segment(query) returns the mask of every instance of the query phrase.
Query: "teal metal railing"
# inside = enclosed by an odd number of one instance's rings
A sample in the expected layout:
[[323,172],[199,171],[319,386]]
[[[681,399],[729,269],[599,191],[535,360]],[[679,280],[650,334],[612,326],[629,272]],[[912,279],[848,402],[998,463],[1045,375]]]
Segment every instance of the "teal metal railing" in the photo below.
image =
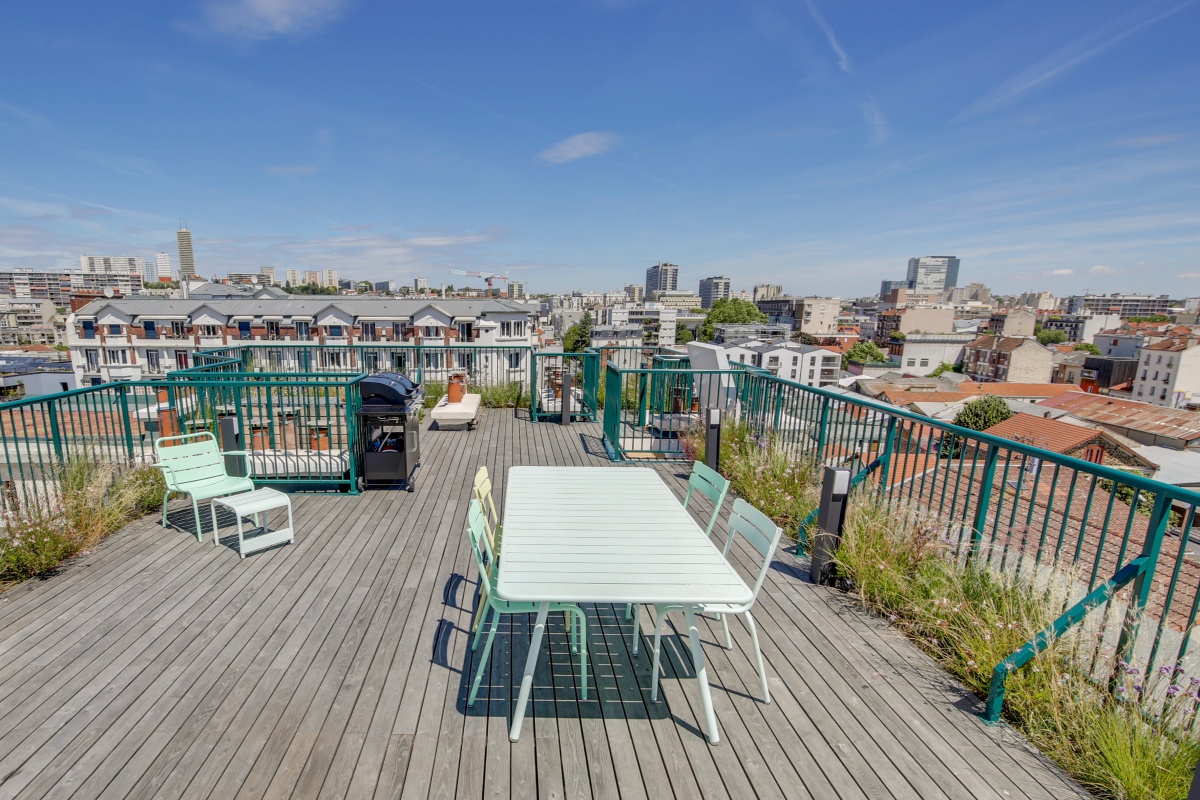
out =
[[[1136,461],[1115,469],[1119,451],[1108,452],[1109,465],[1102,465],[931,419],[842,390],[813,388],[741,366],[722,372],[669,369],[628,369],[609,361],[605,366],[605,400],[602,427],[608,452],[617,461],[636,454],[680,459],[685,451],[679,440],[695,431],[702,408],[720,408],[731,423],[749,426],[797,459],[823,465],[851,467],[856,484],[879,493],[885,502],[927,514],[951,556],[978,559],[981,563],[1019,572],[1052,568],[1072,575],[1073,594],[1052,626],[996,668],[987,717],[998,718],[1005,677],[1088,615],[1096,625],[1095,648],[1119,652],[1128,662],[1146,670],[1186,664],[1193,673],[1200,663],[1191,643],[1200,601],[1200,563],[1190,556],[1200,494],[1138,475]],[[695,401],[690,409],[679,403],[680,390]]]
[[[595,422],[599,417],[600,356],[597,352],[589,350],[576,353],[546,352],[534,352],[532,356],[532,372],[530,406],[531,418],[534,422],[550,420],[561,420],[563,413],[569,413],[572,420]],[[569,383],[570,391],[565,390]]]

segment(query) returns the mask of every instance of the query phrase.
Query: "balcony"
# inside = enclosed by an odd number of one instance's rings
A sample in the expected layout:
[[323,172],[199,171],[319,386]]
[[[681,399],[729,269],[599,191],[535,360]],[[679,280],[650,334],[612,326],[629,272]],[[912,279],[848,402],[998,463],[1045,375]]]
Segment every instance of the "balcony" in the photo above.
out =
[[[526,617],[504,619],[478,703],[468,708],[464,680],[478,662],[469,647],[475,575],[463,539],[466,470],[486,463],[502,499],[507,468],[514,463],[607,466],[597,424],[535,426],[501,410],[486,411],[475,434],[422,429],[423,464],[415,493],[292,494],[297,543],[239,559],[227,535],[219,548],[145,517],[48,581],[32,581],[9,592],[0,617],[0,637],[17,645],[0,652],[0,689],[16,722],[0,761],[6,794],[164,797],[293,795],[482,797],[485,785],[509,797],[670,797],[889,796],[901,786],[910,796],[1088,798],[1010,729],[984,726],[969,714],[981,704],[903,637],[835,591],[807,583],[807,561],[779,550],[754,611],[774,702],[761,703],[747,629],[733,619],[734,648],[725,650],[719,621],[699,619],[723,743],[705,744],[693,669],[678,629],[664,636],[662,695],[649,700],[649,656],[631,653],[623,608],[587,605],[592,661],[588,700],[579,698],[560,617],[551,619],[522,739],[510,744],[506,729],[532,627]],[[688,489],[677,463],[656,468],[680,501]],[[172,503],[172,523],[192,525],[190,503]],[[751,552],[739,546],[732,557],[743,577],[750,577]],[[465,460],[463,446],[490,441]]]

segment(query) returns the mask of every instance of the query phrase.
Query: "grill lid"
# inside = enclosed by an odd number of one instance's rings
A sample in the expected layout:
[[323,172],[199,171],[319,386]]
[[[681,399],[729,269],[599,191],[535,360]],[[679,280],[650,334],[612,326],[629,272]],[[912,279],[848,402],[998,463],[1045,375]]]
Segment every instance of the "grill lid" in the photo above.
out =
[[364,379],[360,384],[363,405],[383,405],[395,407],[406,406],[422,393],[420,387],[405,375],[398,373],[376,373]]

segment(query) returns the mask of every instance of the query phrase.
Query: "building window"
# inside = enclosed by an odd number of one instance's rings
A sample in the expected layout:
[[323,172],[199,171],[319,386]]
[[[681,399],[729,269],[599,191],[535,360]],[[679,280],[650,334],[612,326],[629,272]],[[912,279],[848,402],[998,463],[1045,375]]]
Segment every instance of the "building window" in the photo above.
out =
[[[108,327],[108,331],[109,335],[116,336],[121,335],[121,325],[117,324],[110,324]],[[1161,362],[1161,355],[1160,360]]]
[[815,379],[815,370],[811,368],[808,372],[808,378],[810,381]]
[[179,369],[187,369],[189,366],[189,352],[186,350],[176,350],[175,355],[176,367]]
[[239,338],[242,340],[247,340],[251,339],[251,325],[250,321],[238,321]]
[[473,331],[473,324],[469,322],[465,322],[458,325],[458,337],[461,342],[470,342],[474,340]]
[[322,351],[321,358],[322,366],[326,368],[344,368],[346,364],[346,353],[339,351]]
[[920,367],[928,367],[929,365],[929,359],[927,358],[921,358],[919,364]]
[[334,337],[340,337],[344,335],[343,330],[343,326],[339,325],[328,325],[327,328],[328,335]]
[[523,337],[525,334],[525,325],[524,321],[502,321],[500,324],[500,333],[502,337]]
[[99,351],[95,349],[85,350],[86,370],[89,372],[95,372],[99,370]]
[[372,322],[364,322],[361,326],[361,336],[364,341],[377,341],[376,323]]
[[306,321],[295,321],[296,335],[298,340],[308,340],[310,337],[310,323]]
[[423,326],[422,331],[422,336],[430,338],[439,336],[439,326]]
[[146,361],[148,370],[153,373],[157,373],[161,372],[160,353],[156,350],[151,349],[146,351]]
[[172,332],[171,334],[173,338],[183,338],[187,335],[184,321],[174,321],[171,323],[172,327]]
[[280,322],[272,320],[265,323],[266,327],[267,335],[269,339],[276,340],[280,338]]
[[95,339],[95,322],[86,320],[82,322],[82,338],[87,339]]
[[145,321],[144,326],[145,338],[149,340],[158,338],[156,323],[153,321]]
[[128,354],[126,350],[122,349],[109,349],[107,352],[107,364],[128,364]]
[[793,356],[792,359],[792,366],[797,366],[798,364],[798,356]]
[[517,370],[521,368],[521,353],[517,352],[508,354],[508,361],[509,369]]
[[916,359],[914,358],[908,358],[905,365],[911,367],[916,365]]
[[212,325],[201,325],[200,330],[201,336],[210,337],[216,337],[221,335],[221,331],[220,326]]
[[460,352],[455,355],[456,361],[456,365],[459,369],[474,370],[475,366],[474,352]]
[[404,328],[403,324],[398,322],[392,324],[392,335],[394,340],[398,341],[404,338]]

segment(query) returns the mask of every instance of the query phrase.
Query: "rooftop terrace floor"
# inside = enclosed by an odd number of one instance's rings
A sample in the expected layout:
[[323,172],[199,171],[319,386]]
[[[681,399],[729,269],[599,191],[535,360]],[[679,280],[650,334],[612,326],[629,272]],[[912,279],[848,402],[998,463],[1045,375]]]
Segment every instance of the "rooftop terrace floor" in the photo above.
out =
[[[233,550],[143,518],[53,577],[20,585],[0,598],[0,797],[571,797],[1060,798],[1088,796],[1011,730],[983,725],[976,714],[982,704],[900,635],[835,591],[806,583],[806,565],[780,550],[755,610],[774,702],[761,704],[747,629],[733,619],[734,650],[719,648],[720,624],[710,621],[703,636],[722,742],[710,747],[701,734],[698,693],[684,635],[664,637],[664,701],[650,702],[650,659],[645,646],[632,656],[622,608],[588,606],[591,666],[597,691],[580,701],[562,618],[552,619],[522,739],[508,742],[509,716],[531,633],[531,619],[519,617],[498,636],[485,688],[474,708],[465,706],[475,574],[463,531],[471,477],[477,465],[488,464],[502,502],[506,467],[525,464],[608,466],[597,425],[531,424],[509,412],[491,411],[473,432],[422,431],[423,458],[415,492],[371,491],[358,495],[293,494],[297,543],[240,559]],[[661,474],[681,497],[687,489],[681,465],[658,464]],[[191,529],[190,506],[176,505],[171,518]],[[734,554],[743,575],[750,575],[750,554]]]

